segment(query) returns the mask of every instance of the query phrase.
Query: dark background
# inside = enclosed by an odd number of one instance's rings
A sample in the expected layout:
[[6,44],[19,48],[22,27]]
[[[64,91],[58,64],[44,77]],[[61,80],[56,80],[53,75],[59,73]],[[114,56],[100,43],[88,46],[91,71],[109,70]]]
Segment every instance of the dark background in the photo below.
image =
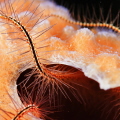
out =
[[[72,17],[81,22],[105,22],[110,23],[112,22],[114,26],[120,27],[120,0],[53,0],[59,5],[61,5],[69,9],[70,12]],[[72,97],[72,102],[66,99],[65,101],[64,98],[63,99],[64,102],[63,107],[64,105],[62,112],[59,114],[54,113],[56,114],[52,115],[57,117],[53,117],[53,119],[60,120],[113,120],[114,118],[115,112],[116,114],[117,109],[113,109],[110,115],[109,113],[108,111],[114,106],[114,102],[112,106],[110,103],[107,109],[106,107],[106,110],[96,107],[93,111],[93,109],[96,103],[90,106],[90,109],[86,109],[83,105],[78,102],[73,98]],[[110,92],[108,91],[104,91],[100,90],[101,94],[105,94],[101,97],[106,98],[106,95]],[[112,97],[108,100],[108,102],[114,100],[114,94],[112,99]],[[117,15],[117,21],[113,22],[116,17]],[[119,117],[114,120],[120,120],[120,118]],[[97,89],[99,89],[98,85],[97,85]],[[111,96],[112,96],[112,94],[111,92]],[[118,15],[119,12],[119,17]],[[107,22],[106,20],[107,18]],[[94,83],[96,84],[98,83]],[[100,104],[102,104],[101,102]],[[102,19],[103,18],[105,19]],[[99,100],[98,101],[99,103]],[[104,106],[103,107],[104,109]]]
[[[109,12],[111,16],[111,18],[109,15],[108,23],[112,21],[110,20],[115,20],[113,19],[117,16],[119,9],[120,11],[120,0],[53,0],[58,4],[64,6],[69,9],[70,12],[72,16],[73,17],[77,20],[82,21],[80,22],[85,22],[84,19],[84,18],[88,18],[93,20],[93,22],[99,22],[97,21],[101,19],[101,16],[100,9],[102,9],[102,14],[104,18],[105,19],[101,21],[101,22],[105,21],[108,15]],[[96,19],[94,14],[92,13],[95,13],[97,17],[97,19]],[[119,26],[118,23],[115,23],[115,25]],[[89,22],[91,21],[86,21]]]
[[[70,12],[72,17],[81,22],[105,22],[106,19],[108,15],[108,18],[107,23],[109,23],[114,20],[115,17],[120,18],[117,15],[120,9],[120,0],[53,0],[59,5],[61,5],[69,9]],[[71,95],[70,91],[67,91],[71,99],[71,101],[63,96],[61,95],[60,111],[59,109],[54,109],[57,111],[55,112],[53,108],[54,113],[49,115],[49,117],[53,119],[51,120],[113,120],[113,119],[114,117],[113,115],[115,114],[114,111],[118,109],[113,110],[111,115],[108,114],[109,109],[113,107],[112,105],[107,107],[104,111],[102,108],[97,107],[98,103],[102,104],[102,103],[96,100],[95,103],[94,102],[92,98],[92,100],[94,104],[93,104],[92,105],[89,101],[85,106],[74,98],[75,97]],[[17,81],[17,85],[23,80],[26,78],[25,75],[32,70],[28,70],[22,73]],[[99,87],[98,83],[92,81],[96,86],[95,90],[97,90],[101,92],[103,96],[102,95],[103,99],[105,94],[105,98],[106,96],[107,91],[100,90]],[[116,19],[119,21],[114,22],[114,26],[115,24],[118,28],[120,25],[120,19]],[[35,79],[33,75],[28,82],[30,82],[34,80]],[[120,120],[119,117],[118,119],[114,119],[115,120]],[[18,86],[18,89],[20,89],[20,86]],[[110,115],[107,118],[106,115]],[[103,17],[105,19],[100,19]],[[110,102],[112,100],[107,100]],[[100,12],[102,9],[102,15],[101,12]],[[19,92],[21,91],[19,90],[18,90]],[[98,94],[97,91],[96,94]],[[113,101],[113,98],[111,98],[112,99]],[[50,119],[45,119],[48,120]],[[102,106],[101,104],[100,106]],[[106,114],[103,114],[104,113]]]

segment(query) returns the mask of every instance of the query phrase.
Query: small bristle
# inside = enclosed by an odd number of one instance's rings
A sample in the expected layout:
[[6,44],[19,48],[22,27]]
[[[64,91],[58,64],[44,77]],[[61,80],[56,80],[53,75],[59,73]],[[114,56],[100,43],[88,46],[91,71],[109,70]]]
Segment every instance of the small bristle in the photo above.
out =
[[[73,110],[82,116],[83,111],[94,116],[100,114],[101,117],[107,115],[105,119],[112,118],[116,120],[120,119],[119,96],[119,89],[116,91],[112,91],[103,92],[99,87],[106,89],[117,86],[116,84],[112,86],[110,81],[104,82],[106,76],[114,74],[114,71],[112,67],[119,69],[119,42],[120,34],[119,17],[120,11],[114,19],[112,19],[111,12],[111,8],[106,18],[104,18],[102,9],[99,10],[100,16],[99,18],[93,9],[92,15],[88,9],[80,15],[77,16],[82,20],[76,21],[71,18],[68,10],[48,0],[42,0],[38,1],[34,0],[4,0],[0,6],[0,21],[1,29],[0,34],[1,39],[0,43],[5,45],[1,47],[1,57],[3,58],[4,64],[1,69],[1,83],[5,84],[1,89],[5,88],[8,92],[7,94],[3,92],[1,96],[1,100],[5,94],[6,98],[10,99],[9,101],[4,103],[5,107],[0,109],[0,114],[3,119],[1,120],[14,120],[51,119],[50,115],[54,112],[53,108],[62,108],[58,106],[63,106],[62,102],[69,107],[64,111],[70,115],[74,111],[70,108],[70,113],[68,108],[74,105],[70,105],[73,101],[76,105]],[[116,78],[117,74],[119,77],[119,71],[115,70],[115,75],[110,77]],[[19,102],[14,98],[14,94],[19,98]],[[88,14],[89,18],[85,17],[84,14]],[[15,94],[13,89],[13,85],[15,91],[18,91]],[[78,119],[72,116],[71,119]],[[75,108],[79,106],[79,111]],[[103,97],[108,94],[107,98]],[[101,112],[102,108],[105,112]],[[111,112],[115,110],[114,114]],[[87,116],[83,115],[85,119]],[[97,82],[100,82],[99,86]],[[7,108],[11,108],[8,111]],[[110,108],[110,111],[106,110]],[[7,78],[2,78],[4,76]],[[108,78],[107,80],[112,80]]]

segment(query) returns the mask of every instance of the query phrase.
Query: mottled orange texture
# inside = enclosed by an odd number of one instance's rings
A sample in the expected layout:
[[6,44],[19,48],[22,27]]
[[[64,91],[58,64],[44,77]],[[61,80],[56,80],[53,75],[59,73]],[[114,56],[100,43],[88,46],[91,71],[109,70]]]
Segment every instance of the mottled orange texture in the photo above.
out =
[[[17,104],[22,104],[17,94],[16,85],[16,80],[20,74],[20,73],[29,68],[37,66],[34,62],[32,53],[26,37],[24,33],[25,32],[21,30],[20,26],[10,19],[6,18],[10,16],[21,23],[29,33],[33,41],[36,52],[38,57],[43,59],[39,59],[40,62],[46,64],[52,64],[54,63],[68,65],[78,69],[78,71],[73,74],[67,74],[62,73],[58,74],[60,72],[55,72],[55,69],[51,70],[44,68],[43,69],[45,72],[61,80],[61,79],[68,83],[73,82],[79,83],[86,79],[81,71],[88,77],[98,82],[102,89],[107,89],[116,87],[120,86],[120,47],[119,49],[120,41],[120,33],[116,33],[111,30],[103,30],[105,29],[100,30],[96,28],[90,29],[86,28],[82,28],[78,25],[73,24],[72,22],[67,22],[74,20],[70,16],[68,10],[53,3],[49,1],[45,0],[37,0],[32,3],[32,0],[27,0],[27,3],[23,0],[16,0],[14,1],[10,1],[10,3],[6,1],[6,5],[3,0],[3,6],[0,10],[4,12],[0,16],[0,24],[1,28],[0,33],[0,53],[1,57],[0,62],[1,65],[0,70],[0,82],[1,80],[0,89],[0,108],[13,114],[10,117],[2,111],[0,112],[1,116],[0,120],[9,119],[13,119],[21,110],[21,108],[16,108],[10,98],[11,95],[16,101],[17,99]],[[56,17],[49,14],[55,14],[62,17]],[[42,34],[35,34],[41,31],[46,31]],[[22,40],[14,40],[17,38],[22,38]],[[26,118],[26,119],[32,120],[32,116],[31,118]],[[5,92],[8,91],[10,96]],[[28,64],[30,59],[31,64]],[[13,7],[14,11],[10,9]],[[37,26],[35,23],[38,21]],[[61,18],[67,19],[67,21]],[[7,22],[9,24],[3,24]],[[48,47],[42,47],[46,45]],[[26,51],[30,51],[25,54]],[[22,70],[20,69],[25,66]],[[5,15],[7,16],[5,19]],[[14,107],[16,111],[13,109]]]
[[[50,38],[50,42],[46,44],[50,44],[52,49],[59,50],[61,51],[57,52],[52,52],[50,59],[52,61],[70,65],[77,68],[82,69],[82,70],[85,74],[87,76],[95,80],[100,83],[101,88],[106,89],[119,86],[119,75],[120,71],[119,68],[120,64],[119,59],[120,61],[119,54],[120,50],[119,49],[120,37],[119,33],[115,33],[111,31],[104,30],[100,31],[101,30],[96,30],[97,33],[95,35],[93,32],[86,28],[81,28],[83,29],[76,30],[71,26],[66,26],[63,31],[63,35],[67,34],[69,36],[68,39],[63,39],[52,37],[54,38]],[[69,31],[68,33],[64,33],[67,31]],[[48,50],[48,49],[49,48],[45,49]],[[72,30],[72,35],[71,33]]]

